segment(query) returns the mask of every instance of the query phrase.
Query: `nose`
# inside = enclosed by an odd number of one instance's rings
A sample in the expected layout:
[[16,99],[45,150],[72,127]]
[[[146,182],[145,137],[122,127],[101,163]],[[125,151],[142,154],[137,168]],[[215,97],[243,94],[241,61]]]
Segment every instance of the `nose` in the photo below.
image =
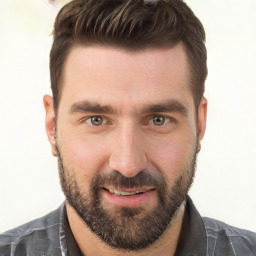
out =
[[145,151],[145,145],[143,141],[143,137],[138,128],[134,127],[131,125],[124,125],[119,128],[115,135],[114,141],[111,154],[109,160],[109,165],[111,169],[119,172],[123,175],[127,177],[133,177],[137,175],[141,171],[146,169],[147,165],[147,159]]

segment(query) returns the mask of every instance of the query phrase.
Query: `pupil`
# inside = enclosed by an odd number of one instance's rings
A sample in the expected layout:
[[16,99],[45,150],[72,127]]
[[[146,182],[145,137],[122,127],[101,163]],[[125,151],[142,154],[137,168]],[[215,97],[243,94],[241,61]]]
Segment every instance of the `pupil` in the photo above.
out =
[[92,124],[97,125],[101,125],[102,123],[102,118],[99,116],[95,116],[94,118],[93,116],[91,122],[92,120]]
[[153,120],[155,125],[159,125],[157,126],[162,125],[164,124],[164,117],[160,116],[155,116]]

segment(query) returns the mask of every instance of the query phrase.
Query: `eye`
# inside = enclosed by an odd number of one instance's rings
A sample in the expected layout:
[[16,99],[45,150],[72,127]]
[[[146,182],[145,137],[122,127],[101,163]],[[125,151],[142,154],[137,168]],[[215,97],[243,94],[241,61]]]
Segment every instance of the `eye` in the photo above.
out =
[[87,117],[86,122],[89,124],[95,126],[99,126],[105,123],[107,121],[101,116],[92,116],[88,118]]
[[170,118],[164,117],[166,116],[157,115],[153,117],[151,121],[153,125],[158,126],[162,126],[169,122],[170,122]]

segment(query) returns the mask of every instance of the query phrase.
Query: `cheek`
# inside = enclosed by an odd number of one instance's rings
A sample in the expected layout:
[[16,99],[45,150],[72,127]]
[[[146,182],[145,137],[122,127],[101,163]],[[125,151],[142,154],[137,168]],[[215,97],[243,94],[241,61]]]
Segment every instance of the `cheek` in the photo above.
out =
[[64,164],[68,170],[72,170],[75,174],[78,180],[82,179],[86,179],[86,177],[90,178],[98,172],[105,168],[107,156],[106,144],[102,141],[97,140],[93,137],[89,138],[84,138],[73,136],[72,139],[67,137],[68,136],[63,136],[60,142],[61,152],[63,159]]
[[194,153],[195,144],[195,140],[191,138],[183,136],[172,138],[168,139],[161,143],[161,145],[155,146],[151,149],[149,158],[151,159],[153,165],[164,175],[171,181],[176,179],[181,175],[183,171],[185,171],[189,164]]

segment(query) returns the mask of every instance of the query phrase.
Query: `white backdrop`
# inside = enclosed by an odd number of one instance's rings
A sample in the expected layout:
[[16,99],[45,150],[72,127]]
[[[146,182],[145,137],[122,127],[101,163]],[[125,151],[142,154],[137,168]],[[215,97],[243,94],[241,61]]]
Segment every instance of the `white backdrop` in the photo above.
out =
[[[195,182],[190,193],[196,205],[203,216],[208,216],[222,220],[230,224],[256,231],[256,109],[256,0],[188,0],[187,1],[204,25],[207,35],[208,60],[209,74],[206,85],[206,96],[209,101],[208,124],[206,134],[199,157],[198,166]],[[56,6],[52,6],[45,0],[16,0],[8,1],[0,0],[1,15],[0,20],[0,169],[0,232],[4,231],[45,214],[51,210],[57,208],[64,198],[60,189],[58,180],[56,159],[52,157],[44,128],[44,113],[42,101],[42,96],[50,91],[48,64],[48,56],[51,43],[51,31],[54,18],[59,9],[65,1],[61,1]]]

